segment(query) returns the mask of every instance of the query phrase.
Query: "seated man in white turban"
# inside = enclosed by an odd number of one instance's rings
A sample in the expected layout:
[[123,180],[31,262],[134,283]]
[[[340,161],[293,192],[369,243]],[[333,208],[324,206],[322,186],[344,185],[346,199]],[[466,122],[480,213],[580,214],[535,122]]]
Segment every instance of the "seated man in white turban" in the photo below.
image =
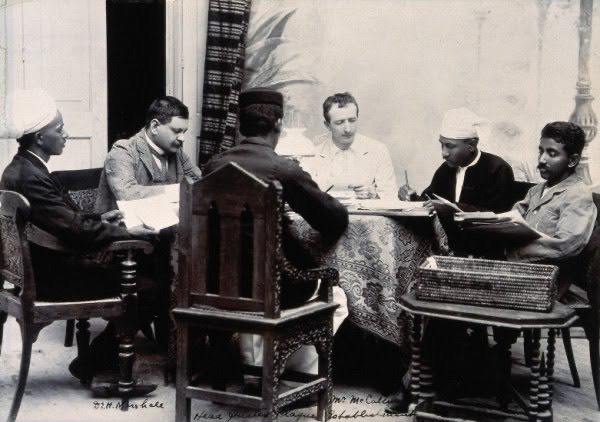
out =
[[[511,188],[514,180],[512,169],[509,164],[499,157],[479,150],[477,146],[479,138],[477,128],[484,120],[466,108],[448,110],[443,119],[439,140],[445,162],[436,170],[431,183],[420,196],[407,185],[401,187],[397,196],[402,200],[428,200],[435,194],[457,204],[463,211],[487,210],[497,212],[508,211],[512,206]],[[485,331],[472,327],[470,336],[466,324],[439,320],[431,320],[425,332],[425,346],[436,371],[445,382],[445,389],[454,392],[468,382],[466,354],[481,355],[485,354]],[[452,225],[444,226],[448,235],[450,246],[457,255],[473,254],[493,256],[503,253],[495,243],[479,238],[466,238]],[[405,413],[410,402],[406,380],[404,384],[385,410],[389,413]]]
[[[15,191],[27,198],[31,207],[30,222],[77,250],[89,250],[112,241],[153,236],[156,232],[141,228],[127,229],[118,225],[123,215],[120,211],[112,211],[102,214],[84,213],[71,199],[58,180],[51,177],[47,164],[51,156],[62,154],[68,135],[64,127],[63,119],[53,99],[44,90],[18,90],[7,97],[7,125],[2,136],[16,139],[19,144],[18,152],[4,171],[0,180],[0,189]],[[36,295],[39,300],[54,301],[77,301],[116,296],[120,291],[120,280],[117,268],[90,262],[84,267],[72,257],[31,243],[30,250],[36,281]],[[69,366],[70,372],[84,383],[89,383],[97,370],[116,368],[119,363],[115,327],[109,323],[104,331],[92,341],[89,351],[75,359]],[[140,324],[151,319],[156,295],[152,281],[140,275],[138,282]]]
[[419,197],[416,192],[407,185],[403,185],[398,192],[398,197],[402,200],[423,200],[435,194],[459,205],[464,211],[487,210],[497,212],[508,211],[513,206],[510,190],[514,179],[512,169],[508,163],[499,157],[479,150],[477,128],[483,120],[465,107],[447,111],[443,119],[439,140],[442,151],[442,157],[445,161],[436,171],[430,184]]

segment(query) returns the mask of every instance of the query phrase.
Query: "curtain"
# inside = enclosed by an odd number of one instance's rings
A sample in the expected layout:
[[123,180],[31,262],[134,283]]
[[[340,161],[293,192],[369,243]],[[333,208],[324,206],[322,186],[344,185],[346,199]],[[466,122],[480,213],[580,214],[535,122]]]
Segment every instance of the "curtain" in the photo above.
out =
[[198,158],[198,165],[202,168],[207,161],[214,155],[233,146],[237,135],[237,121],[239,109],[238,101],[244,70],[246,37],[250,12],[251,0],[210,0],[204,78],[202,120]]

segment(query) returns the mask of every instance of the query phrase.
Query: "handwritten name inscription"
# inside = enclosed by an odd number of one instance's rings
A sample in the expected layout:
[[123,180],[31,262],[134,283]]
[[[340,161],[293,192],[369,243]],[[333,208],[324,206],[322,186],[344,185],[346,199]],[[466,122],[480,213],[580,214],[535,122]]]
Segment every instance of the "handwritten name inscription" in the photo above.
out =
[[[384,412],[383,408],[379,410],[372,408],[368,409],[360,406],[377,404],[384,405],[391,401],[386,397],[369,394],[361,397],[353,395],[347,396],[333,396],[332,420],[359,420],[363,419],[380,420],[384,418],[396,418],[399,416],[410,416],[413,414],[388,414]],[[194,414],[192,418],[193,421],[214,421],[233,422],[263,417],[261,410],[251,410],[241,409],[239,410],[226,410],[210,412],[211,411],[202,410]],[[287,422],[297,422],[316,418],[316,410],[293,410],[280,413],[280,420]],[[344,408],[344,405],[348,405],[348,408]]]
[[[152,401],[148,399],[144,399],[143,401],[130,401],[128,408],[131,409],[164,409],[165,407],[163,402],[159,401]],[[92,404],[94,410],[122,410],[124,404],[120,401],[93,401]]]

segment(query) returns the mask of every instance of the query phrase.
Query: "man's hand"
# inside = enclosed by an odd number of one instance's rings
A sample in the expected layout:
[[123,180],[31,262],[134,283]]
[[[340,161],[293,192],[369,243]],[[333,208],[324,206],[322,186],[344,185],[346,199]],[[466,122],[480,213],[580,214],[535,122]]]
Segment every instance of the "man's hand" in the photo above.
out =
[[106,223],[114,225],[119,225],[119,223],[123,220],[124,216],[123,212],[119,210],[112,210],[101,215],[101,222]]
[[368,185],[348,185],[349,188],[354,190],[356,195],[356,199],[373,199],[377,198],[377,195],[375,187],[372,183]]
[[417,196],[417,192],[408,185],[406,184],[402,186],[401,186],[398,192],[398,198],[403,201],[408,201],[412,200]]
[[136,226],[136,227],[129,229],[128,230],[130,234],[134,237],[142,239],[151,239],[159,235],[159,230],[153,229],[149,229],[143,226]]

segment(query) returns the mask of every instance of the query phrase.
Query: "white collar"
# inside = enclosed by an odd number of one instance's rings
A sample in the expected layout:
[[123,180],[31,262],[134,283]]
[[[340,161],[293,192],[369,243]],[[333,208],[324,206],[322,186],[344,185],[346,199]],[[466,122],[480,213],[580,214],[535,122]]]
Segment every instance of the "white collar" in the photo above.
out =
[[29,150],[27,150],[25,151],[29,153],[38,159],[45,167],[48,171],[49,173],[50,171],[50,170],[46,162],[40,157],[36,154]]
[[148,136],[146,132],[144,131],[146,141],[147,141],[149,145],[157,154],[161,155],[165,155],[165,152],[152,141],[151,140]]
[[354,139],[352,143],[347,149],[343,150],[337,147],[333,141],[331,135],[327,140],[323,146],[322,152],[327,155],[332,156],[342,152],[347,151],[352,152],[359,155],[362,154],[367,154],[369,151],[368,147],[365,144],[365,140],[363,136],[357,133],[356,132]]
[[459,167],[459,170],[465,170],[470,167],[476,165],[479,160],[481,156],[481,152],[478,148],[477,154],[475,158],[471,163],[466,166],[462,167]]

